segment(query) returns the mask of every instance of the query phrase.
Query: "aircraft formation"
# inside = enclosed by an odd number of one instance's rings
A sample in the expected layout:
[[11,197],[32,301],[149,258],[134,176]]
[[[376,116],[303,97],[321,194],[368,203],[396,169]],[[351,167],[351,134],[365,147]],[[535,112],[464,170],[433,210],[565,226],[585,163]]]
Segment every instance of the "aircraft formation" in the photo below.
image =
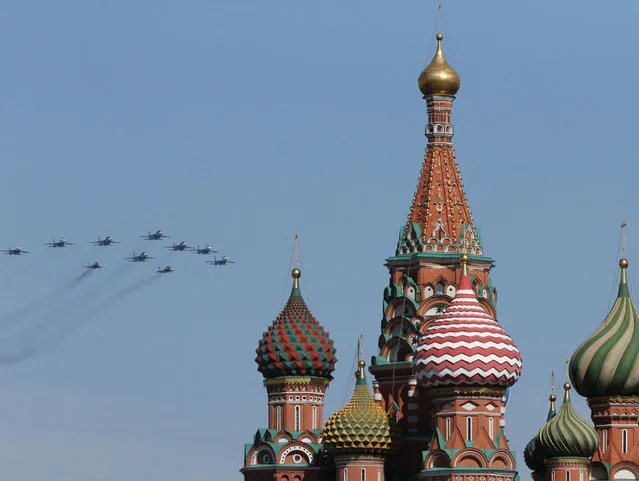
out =
[[[192,246],[183,241],[164,247],[175,252],[192,252],[199,255],[208,255],[218,253],[208,244],[203,247],[198,246]],[[92,241],[91,244],[98,247],[106,247],[121,243],[108,234],[105,238],[98,237],[97,241]],[[130,262],[140,263],[155,259],[144,251],[138,254],[134,253],[131,256],[124,259]],[[76,244],[64,238],[54,239],[50,242],[43,244],[51,248],[62,248]],[[160,240],[171,237],[165,234],[160,230],[139,236],[143,239],[153,241]],[[223,266],[234,263],[229,257],[223,256],[218,259],[215,255],[212,260],[207,261],[208,264],[215,266]],[[30,254],[30,252],[18,246],[14,247],[10,247],[1,251],[5,254],[18,256],[25,254]],[[94,262],[85,265],[84,268],[88,270],[98,270],[105,267],[98,262]],[[174,272],[174,268],[167,266],[158,268],[155,274],[165,274]]]

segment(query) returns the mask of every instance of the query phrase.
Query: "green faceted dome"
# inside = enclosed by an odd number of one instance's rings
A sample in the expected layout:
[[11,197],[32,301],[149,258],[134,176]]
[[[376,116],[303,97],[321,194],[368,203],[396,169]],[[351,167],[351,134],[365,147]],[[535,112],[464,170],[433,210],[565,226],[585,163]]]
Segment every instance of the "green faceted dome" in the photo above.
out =
[[[534,472],[544,471],[545,467],[545,461],[549,454],[540,446],[538,435],[535,435],[526,446],[524,450],[524,460],[526,465]],[[556,414],[555,404],[556,398],[554,392],[549,396],[550,406],[546,421],[546,422],[550,421]]]
[[590,458],[597,449],[599,440],[595,429],[578,415],[571,404],[569,392],[571,384],[565,383],[565,395],[563,403],[556,415],[541,428],[537,436],[539,445],[545,452],[548,458],[557,457],[575,457]]
[[582,343],[572,356],[570,363],[570,377],[576,391],[584,397],[621,395],[639,396],[639,313],[633,304],[630,296],[626,272],[628,262],[624,259],[620,260],[621,280],[617,298],[611,310],[602,324],[587,340]]
[[322,434],[324,447],[330,454],[350,454],[383,455],[394,450],[397,442],[397,431],[395,423],[390,420],[388,416],[375,402],[366,383],[364,372],[364,361],[360,361],[355,390],[350,401],[344,408],[330,416],[326,422]]
[[296,268],[292,271],[294,283],[291,295],[286,305],[278,317],[264,334],[256,349],[258,369],[266,379],[291,376],[311,376],[332,379],[332,374],[336,361],[335,354],[336,350],[329,335],[313,316],[305,303],[300,291],[299,284],[300,270]]

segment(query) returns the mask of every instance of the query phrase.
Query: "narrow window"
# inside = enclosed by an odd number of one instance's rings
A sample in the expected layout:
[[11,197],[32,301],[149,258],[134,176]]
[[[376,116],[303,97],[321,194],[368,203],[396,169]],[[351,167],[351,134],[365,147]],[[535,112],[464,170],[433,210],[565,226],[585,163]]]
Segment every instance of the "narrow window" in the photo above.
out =
[[312,428],[313,430],[317,429],[317,406],[313,406],[312,409]]
[[377,481],[381,481],[381,471],[382,470],[378,469],[377,474]]
[[627,429],[623,429],[622,432],[622,453],[624,453],[624,454],[628,452],[628,434]]
[[571,471],[567,470],[566,471],[565,481],[570,481],[570,472]]
[[361,481],[366,481],[366,471],[363,467],[361,470]]
[[602,433],[602,450],[604,453],[607,449],[608,439],[608,431],[606,430],[605,429]]
[[439,295],[443,295],[445,290],[445,284],[441,281],[436,284],[436,294]]
[[551,472],[551,481],[555,481],[555,471],[554,468]]
[[281,430],[282,429],[281,422],[281,418],[282,408],[281,406],[277,406],[276,409],[276,428],[277,430]]
[[294,409],[295,409],[295,419],[294,428],[295,432],[300,430],[301,421],[301,417],[300,406],[296,405]]
[[494,439],[494,417],[493,419],[492,417],[488,419],[489,426],[489,436],[491,440]]
[[451,433],[451,421],[449,417],[448,417],[446,418],[445,419],[445,433],[446,439],[447,441],[450,437]]
[[471,418],[470,416],[466,418],[466,439],[467,441],[471,441],[472,439],[472,416]]
[[584,481],[584,471],[582,470],[580,470],[579,475],[579,481]]
[[344,468],[344,473],[343,471],[344,476],[343,477],[343,481],[348,481],[348,472],[347,468]]

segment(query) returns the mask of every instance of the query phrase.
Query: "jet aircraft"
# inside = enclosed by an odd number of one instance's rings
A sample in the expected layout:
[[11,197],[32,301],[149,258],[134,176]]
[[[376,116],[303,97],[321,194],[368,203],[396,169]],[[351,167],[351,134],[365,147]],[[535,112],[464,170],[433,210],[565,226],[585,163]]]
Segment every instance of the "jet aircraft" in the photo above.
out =
[[161,230],[157,230],[156,232],[152,233],[149,231],[147,235],[145,235],[139,236],[142,238],[148,240],[160,240],[166,238],[170,238],[170,236],[164,234]]
[[189,250],[192,248],[185,242],[183,241],[177,244],[173,243],[173,245],[169,246],[165,247],[173,251],[184,251]]
[[9,247],[10,248],[2,251],[4,254],[11,255],[16,255],[27,254],[30,252],[25,250],[18,246],[18,247],[13,248]]
[[99,240],[91,242],[93,245],[100,246],[109,246],[114,244],[118,244],[121,242],[115,241],[111,236],[107,236],[103,239],[99,238],[97,239]]
[[95,270],[103,268],[104,266],[101,265],[97,262],[93,262],[95,263],[85,265],[84,267],[87,269],[91,270]]
[[64,238],[60,238],[57,242],[54,238],[51,243],[46,243],[45,246],[56,248],[60,248],[68,246],[75,245],[74,243],[68,241]]
[[202,248],[198,245],[197,248],[191,250],[197,254],[205,255],[209,255],[213,253],[217,253],[219,251],[216,251],[208,244]]
[[167,266],[163,268],[157,268],[159,269],[155,272],[158,274],[164,274],[174,272],[174,270],[171,266]]
[[214,255],[214,260],[210,261],[205,261],[208,263],[212,265],[219,266],[227,265],[228,264],[235,263],[234,261],[230,260],[230,258],[226,256],[222,256],[221,259],[217,259]]
[[154,259],[154,257],[149,256],[146,252],[142,252],[138,255],[134,254],[130,257],[126,258],[126,260],[128,260],[132,262],[145,262],[150,259]]

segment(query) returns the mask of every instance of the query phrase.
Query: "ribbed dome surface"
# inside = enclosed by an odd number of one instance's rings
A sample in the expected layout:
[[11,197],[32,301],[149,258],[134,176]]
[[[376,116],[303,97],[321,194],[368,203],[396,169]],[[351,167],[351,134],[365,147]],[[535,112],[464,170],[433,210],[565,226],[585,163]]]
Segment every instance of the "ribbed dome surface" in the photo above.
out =
[[[539,440],[536,434],[528,443],[524,450],[524,460],[529,469],[533,471],[543,471],[545,468],[545,460],[548,456],[548,454],[539,444]],[[547,422],[551,420],[556,415],[555,404],[556,397],[553,392],[550,397],[550,406],[546,421]]]
[[627,261],[622,260],[622,274],[617,298],[611,310],[600,327],[585,341],[577,348],[570,361],[570,377],[576,391],[584,397],[622,395],[639,396],[639,315],[630,297],[626,276]]
[[354,454],[383,455],[391,451],[396,447],[397,439],[397,430],[395,424],[391,422],[387,414],[376,404],[366,383],[363,372],[363,366],[361,363],[356,386],[352,397],[345,407],[330,416],[325,424],[322,435],[325,449],[333,454]]
[[328,334],[310,312],[301,295],[296,278],[294,287],[287,303],[282,311],[262,337],[256,350],[258,369],[266,379],[287,376],[316,376],[331,379],[336,361],[333,343]]
[[464,274],[461,278],[458,290],[451,304],[440,318],[433,320],[422,336],[415,357],[415,375],[422,384],[430,387],[459,385],[478,386],[509,387],[515,383],[520,376],[522,364],[520,353],[510,337],[492,316],[488,314],[478,301],[471,287],[468,275]]
[[542,427],[537,436],[540,447],[546,451],[548,457],[578,457],[589,458],[593,455],[597,448],[599,440],[596,431],[576,413],[571,403],[569,393],[570,386],[568,383],[565,387],[565,397],[561,407],[555,416]]

